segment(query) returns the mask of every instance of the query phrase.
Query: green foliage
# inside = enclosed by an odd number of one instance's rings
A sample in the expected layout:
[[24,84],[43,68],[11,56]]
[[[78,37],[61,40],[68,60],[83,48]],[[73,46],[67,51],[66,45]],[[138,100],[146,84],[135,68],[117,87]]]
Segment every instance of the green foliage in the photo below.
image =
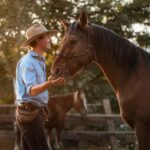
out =
[[[13,89],[12,82],[15,77],[15,68],[16,64],[19,59],[26,51],[19,48],[22,41],[25,40],[25,36],[24,36],[26,29],[34,23],[43,23],[47,28],[52,29],[58,29],[62,34],[57,37],[59,42],[64,32],[60,24],[59,20],[63,18],[70,21],[71,20],[78,17],[80,10],[85,10],[88,12],[89,20],[93,23],[99,24],[111,29],[123,36],[130,39],[133,39],[138,42],[141,46],[145,46],[145,47],[150,45],[150,37],[147,29],[142,32],[134,32],[132,25],[136,23],[142,24],[146,26],[150,26],[150,1],[144,0],[134,0],[130,2],[115,0],[91,0],[87,1],[79,0],[33,0],[0,0],[0,62],[0,99],[4,100],[4,102],[12,102],[13,96]],[[101,78],[91,84],[84,86],[86,82],[93,79],[96,75],[100,73],[98,67],[92,64],[88,67],[88,71],[81,76],[75,81],[76,85],[76,88],[84,87],[84,91],[86,91],[89,101],[94,102],[93,99],[100,99],[108,97],[115,98],[114,94],[111,88],[108,84],[106,80],[102,74]],[[63,87],[57,87],[49,90],[51,95],[73,91],[75,87],[73,82],[69,82],[68,84]],[[50,67],[53,61],[53,52],[57,50],[59,46],[57,44],[53,46],[52,51],[47,56],[47,70],[48,76],[50,73]]]

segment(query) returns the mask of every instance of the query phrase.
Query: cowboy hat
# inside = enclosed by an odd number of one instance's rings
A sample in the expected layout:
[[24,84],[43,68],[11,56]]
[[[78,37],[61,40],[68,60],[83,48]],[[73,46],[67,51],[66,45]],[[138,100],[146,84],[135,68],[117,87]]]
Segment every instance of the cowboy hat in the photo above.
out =
[[40,24],[36,24],[32,26],[28,29],[27,28],[26,35],[27,40],[21,44],[21,48],[28,48],[30,43],[36,39],[40,36],[46,33],[48,33],[50,37],[56,34],[57,33],[59,32],[56,30],[48,30],[44,25]]

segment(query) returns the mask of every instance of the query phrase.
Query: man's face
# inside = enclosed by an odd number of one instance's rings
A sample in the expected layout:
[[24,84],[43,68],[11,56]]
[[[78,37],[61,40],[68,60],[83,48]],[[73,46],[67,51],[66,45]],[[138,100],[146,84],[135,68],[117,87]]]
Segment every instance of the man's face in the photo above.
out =
[[44,34],[41,39],[40,38],[37,42],[38,47],[39,46],[41,50],[46,51],[50,50],[51,48],[51,40],[49,34]]

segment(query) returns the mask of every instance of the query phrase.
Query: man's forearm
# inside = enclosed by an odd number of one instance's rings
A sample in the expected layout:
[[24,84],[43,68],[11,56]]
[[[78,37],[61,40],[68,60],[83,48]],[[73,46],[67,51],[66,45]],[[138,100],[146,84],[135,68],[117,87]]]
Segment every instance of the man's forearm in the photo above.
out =
[[44,82],[44,83],[32,86],[30,90],[30,96],[35,96],[43,92],[48,89],[50,85],[48,81]]
[[56,79],[55,79],[51,76],[47,79],[49,80],[41,84],[32,86],[30,89],[30,96],[35,96],[43,92],[49,88],[51,86],[56,86],[63,85],[65,80],[63,79],[65,78],[60,77]]

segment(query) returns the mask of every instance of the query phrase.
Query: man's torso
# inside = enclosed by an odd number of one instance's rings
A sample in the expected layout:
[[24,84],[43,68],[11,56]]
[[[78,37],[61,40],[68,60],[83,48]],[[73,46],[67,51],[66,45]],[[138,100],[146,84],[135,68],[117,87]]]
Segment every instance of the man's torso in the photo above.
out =
[[32,51],[29,51],[28,54],[27,54],[21,58],[17,65],[16,70],[16,99],[17,103],[20,103],[24,101],[35,101],[42,104],[47,104],[48,100],[48,91],[45,91],[41,93],[36,96],[30,96],[30,90],[32,86],[44,83],[46,80],[46,72],[45,59],[41,56],[40,56],[36,53]]

